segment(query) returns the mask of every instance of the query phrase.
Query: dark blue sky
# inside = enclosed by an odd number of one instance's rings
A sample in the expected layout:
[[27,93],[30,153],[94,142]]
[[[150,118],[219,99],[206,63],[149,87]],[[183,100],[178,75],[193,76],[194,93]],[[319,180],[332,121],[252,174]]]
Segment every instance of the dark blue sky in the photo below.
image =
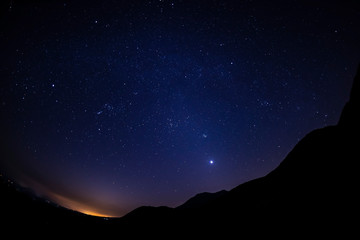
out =
[[277,166],[297,142],[312,129],[336,124],[343,106],[348,98],[360,51],[360,18],[359,3],[337,1],[213,1],[20,1],[10,0],[0,19],[0,64],[1,86],[0,92],[1,170],[24,186],[29,187],[37,193],[69,208],[91,214],[120,216],[141,205],[179,205],[198,192],[212,192],[232,188],[243,182],[266,174]]

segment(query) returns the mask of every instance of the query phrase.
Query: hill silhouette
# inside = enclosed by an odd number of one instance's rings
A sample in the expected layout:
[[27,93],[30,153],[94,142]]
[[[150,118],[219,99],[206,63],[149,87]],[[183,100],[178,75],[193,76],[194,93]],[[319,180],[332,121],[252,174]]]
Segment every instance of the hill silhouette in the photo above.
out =
[[265,176],[242,184],[229,191],[222,191],[215,193],[202,193],[195,196],[176,208],[160,207],[141,207],[118,219],[108,219],[89,216],[69,210],[38,197],[17,185],[5,176],[1,176],[1,200],[0,204],[3,226],[35,226],[42,224],[49,226],[95,226],[101,229],[117,231],[121,229],[151,229],[156,232],[164,229],[181,230],[186,229],[190,231],[197,230],[232,232],[259,229],[289,229],[308,232],[315,230],[319,232],[325,231],[330,232],[334,231],[347,232],[355,231],[356,219],[358,211],[358,196],[359,183],[358,179],[359,143],[359,94],[360,66],[354,80],[349,100],[346,104],[337,125],[315,130],[306,135],[285,158],[278,167]]
[[[265,176],[242,184],[227,192],[199,194],[171,212],[173,222],[181,221],[189,226],[214,226],[219,229],[228,229],[232,227],[251,227],[260,226],[264,227],[284,226],[302,229],[302,231],[325,228],[329,230],[349,228],[354,224],[352,217],[356,216],[358,201],[356,190],[360,188],[357,175],[359,155],[358,149],[359,125],[359,94],[360,68],[359,66],[351,92],[350,99],[346,104],[337,125],[315,130],[306,135],[285,158],[277,168]],[[155,208],[150,211],[136,211],[139,217],[144,219],[147,212],[155,216]],[[161,224],[166,224],[168,213],[156,215]],[[129,221],[137,219],[132,212]]]

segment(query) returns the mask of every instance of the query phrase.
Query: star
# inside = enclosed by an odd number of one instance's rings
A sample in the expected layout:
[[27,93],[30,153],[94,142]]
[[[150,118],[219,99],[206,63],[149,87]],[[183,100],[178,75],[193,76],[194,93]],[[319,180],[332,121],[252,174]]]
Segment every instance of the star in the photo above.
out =
[[[348,99],[345,89],[350,89],[352,64],[357,62],[355,54],[345,55],[342,51],[354,53],[359,50],[350,39],[360,39],[360,20],[354,12],[339,11],[338,17],[345,21],[322,25],[317,16],[332,16],[328,8],[307,8],[299,1],[292,2],[298,11],[273,3],[265,5],[253,0],[244,5],[231,1],[206,4],[200,1],[133,1],[66,1],[53,7],[57,11],[50,11],[45,1],[23,4],[19,1],[8,0],[8,10],[4,16],[1,44],[0,72],[6,75],[0,91],[0,141],[8,143],[1,150],[6,157],[13,150],[18,152],[16,162],[0,158],[1,169],[43,195],[49,195],[45,189],[50,189],[76,203],[88,204],[85,209],[95,209],[111,205],[111,215],[121,216],[141,204],[152,205],[162,204],[172,206],[196,192],[226,189],[273,170],[308,130],[337,123],[340,110]],[[300,39],[288,29],[298,29],[300,25],[306,28]],[[309,17],[308,22],[318,22],[308,25],[302,21],[304,15]],[[76,182],[75,186],[62,185],[63,179],[67,182]],[[326,40],[326,44],[319,44],[318,39]],[[195,19],[208,19],[194,24]],[[176,188],[177,194],[168,193]],[[324,22],[334,22],[325,17]],[[31,171],[25,168],[31,163]],[[330,67],[338,63],[337,69]]]

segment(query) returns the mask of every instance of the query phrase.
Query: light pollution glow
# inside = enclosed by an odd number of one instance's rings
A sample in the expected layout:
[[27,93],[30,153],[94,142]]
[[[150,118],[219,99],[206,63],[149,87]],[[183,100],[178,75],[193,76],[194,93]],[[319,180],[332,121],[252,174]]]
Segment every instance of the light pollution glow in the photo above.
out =
[[93,216],[102,217],[121,217],[112,215],[106,213],[101,210],[89,206],[76,201],[54,193],[50,193],[49,196],[53,201],[57,203],[66,208],[80,212],[84,214]]
[[80,212],[84,214],[93,216],[102,217],[121,217],[127,213],[118,206],[116,206],[112,203],[106,202],[103,197],[101,200],[95,199],[91,195],[86,198],[79,199],[79,197],[75,195],[64,194],[60,192],[56,192],[50,187],[39,182],[32,178],[23,174],[20,183],[23,187],[32,189],[36,189],[36,196],[44,197],[57,204],[68,209]]

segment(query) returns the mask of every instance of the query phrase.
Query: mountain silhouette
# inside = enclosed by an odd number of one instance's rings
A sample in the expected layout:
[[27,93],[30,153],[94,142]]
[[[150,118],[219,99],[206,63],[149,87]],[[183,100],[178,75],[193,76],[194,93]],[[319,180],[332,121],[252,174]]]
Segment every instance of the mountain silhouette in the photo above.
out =
[[345,105],[337,125],[315,130],[306,135],[290,152],[278,167],[265,176],[242,184],[229,191],[222,191],[214,193],[202,193],[195,196],[176,208],[160,207],[140,207],[121,218],[115,219],[106,219],[84,215],[61,207],[37,197],[23,189],[4,176],[1,176],[1,218],[6,220],[8,226],[15,224],[19,226],[44,224],[48,226],[95,226],[101,229],[117,231],[127,229],[151,229],[155,231],[169,230],[184,231],[204,230],[210,233],[215,232],[260,231],[279,229],[279,231],[290,230],[294,232],[307,232],[330,233],[335,231],[345,233],[356,231],[358,211],[358,196],[359,182],[358,178],[359,144],[359,97],[360,65],[352,87],[349,101]]
[[185,203],[177,207],[177,209],[186,209],[203,207],[204,205],[209,204],[217,199],[222,196],[226,194],[228,192],[225,190],[221,190],[221,191],[214,193],[207,193],[209,192],[200,193],[186,201]]
[[[147,212],[163,224],[168,221],[186,223],[187,226],[213,226],[219,229],[227,229],[240,226],[253,228],[259,226],[271,228],[275,226],[284,226],[303,231],[325,230],[351,228],[354,224],[353,220],[357,215],[358,203],[357,190],[359,186],[358,176],[359,146],[359,97],[360,65],[359,67],[351,91],[350,99],[346,104],[337,125],[315,130],[306,135],[285,158],[278,167],[265,176],[242,184],[227,192],[223,191],[211,194],[207,193],[199,194],[182,205],[166,213],[162,212],[157,215],[155,208]],[[138,219],[134,215],[138,214],[143,219],[146,211],[137,210],[135,214],[130,212],[131,219]],[[167,215],[173,216],[171,221]]]

